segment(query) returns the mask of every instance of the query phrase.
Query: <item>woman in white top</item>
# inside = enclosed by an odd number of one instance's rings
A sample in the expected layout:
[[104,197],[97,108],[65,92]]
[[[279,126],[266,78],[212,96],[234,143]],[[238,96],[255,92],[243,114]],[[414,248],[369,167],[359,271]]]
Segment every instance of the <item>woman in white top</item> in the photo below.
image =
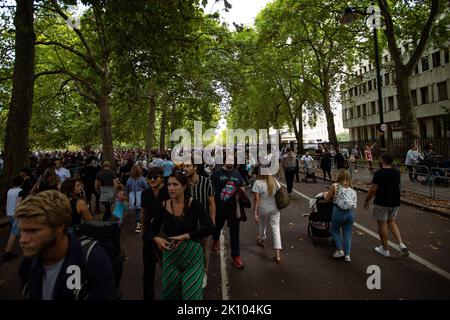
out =
[[281,244],[280,225],[280,212],[276,206],[275,193],[280,187],[278,183],[272,175],[263,175],[261,172],[261,167],[257,167],[255,171],[257,172],[257,180],[253,183],[252,191],[255,195],[254,200],[254,207],[255,209],[254,214],[255,222],[259,224],[257,240],[257,244],[263,247],[265,246],[264,241],[266,238],[266,234],[267,222],[269,222],[272,230],[274,247],[276,255],[275,259],[278,264],[281,262],[281,257],[280,252],[282,248]]

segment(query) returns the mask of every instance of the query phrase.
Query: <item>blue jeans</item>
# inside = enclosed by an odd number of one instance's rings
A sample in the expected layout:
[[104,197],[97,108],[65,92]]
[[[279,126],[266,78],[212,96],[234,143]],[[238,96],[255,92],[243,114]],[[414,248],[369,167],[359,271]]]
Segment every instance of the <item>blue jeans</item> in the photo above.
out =
[[[350,255],[351,248],[352,230],[353,224],[355,219],[355,215],[354,210],[341,210],[338,206],[334,205],[332,214],[331,225],[331,233],[336,245],[337,250],[344,250],[345,255]],[[341,227],[342,229],[342,235],[343,241],[341,239]],[[344,243],[342,247],[342,242]]]

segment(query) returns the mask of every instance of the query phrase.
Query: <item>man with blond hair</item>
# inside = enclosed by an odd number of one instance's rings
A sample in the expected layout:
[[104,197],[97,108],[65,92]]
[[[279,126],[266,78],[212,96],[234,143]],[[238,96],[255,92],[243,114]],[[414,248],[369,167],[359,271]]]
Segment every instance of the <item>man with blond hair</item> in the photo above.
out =
[[49,190],[27,198],[17,207],[15,214],[20,232],[20,238],[19,242],[24,254],[24,258],[19,268],[19,276],[21,280],[23,298],[33,300],[74,300],[78,299],[107,300],[114,298],[114,278],[111,261],[109,257],[99,244],[95,243],[86,250],[75,235],[70,234],[66,231],[71,222],[71,207],[68,198],[63,194],[55,190]]

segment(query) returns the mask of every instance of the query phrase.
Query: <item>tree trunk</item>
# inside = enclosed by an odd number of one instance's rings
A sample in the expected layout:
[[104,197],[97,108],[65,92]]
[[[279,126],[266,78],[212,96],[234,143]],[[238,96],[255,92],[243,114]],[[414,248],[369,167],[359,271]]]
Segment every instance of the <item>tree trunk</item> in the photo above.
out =
[[103,158],[111,163],[112,168],[116,169],[116,164],[114,158],[113,141],[111,129],[111,116],[109,106],[109,95],[108,90],[105,85],[102,91],[102,95],[99,99],[98,107],[100,110],[101,137],[102,142],[102,146]]
[[162,106],[162,109],[161,123],[160,138],[160,149],[161,151],[165,150],[165,137],[166,123],[166,119],[167,107],[164,103]]
[[322,96],[323,96],[323,106],[326,118],[329,141],[336,149],[338,146],[338,142],[335,130],[334,119],[334,115],[331,109],[330,96],[330,89],[328,81],[324,81]]
[[397,99],[399,105],[400,117],[402,126],[403,136],[405,138],[412,138],[417,137],[417,124],[415,112],[410,93],[410,83],[408,74],[397,70],[396,73]]
[[[175,131],[176,127],[175,122],[176,108],[175,103],[173,106],[172,104],[171,117],[171,130],[169,134],[170,138],[171,136],[171,134]],[[170,147],[173,148],[174,144],[174,142],[172,141],[170,141]]]
[[17,0],[17,6],[15,16],[15,29],[16,27],[14,74],[12,95],[10,104],[5,136],[5,152],[4,171],[1,184],[1,188],[2,200],[6,195],[6,191],[10,184],[13,176],[18,174],[21,168],[28,165],[29,139],[29,129],[32,112],[34,81],[35,53],[35,35],[33,25],[33,0]]
[[155,92],[151,91],[149,96],[150,98],[150,106],[148,114],[148,123],[146,139],[146,147],[145,147],[148,152],[150,155],[153,148],[154,131],[155,125],[156,108],[157,106],[156,96]]

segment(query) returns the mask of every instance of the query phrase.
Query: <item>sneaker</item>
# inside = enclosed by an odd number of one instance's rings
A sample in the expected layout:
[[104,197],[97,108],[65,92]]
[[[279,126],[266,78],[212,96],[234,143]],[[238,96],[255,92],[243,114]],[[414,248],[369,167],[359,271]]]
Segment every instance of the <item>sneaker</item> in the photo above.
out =
[[409,256],[409,252],[407,248],[404,244],[400,244],[399,246],[400,252],[401,250],[402,257],[407,257]]
[[142,232],[141,227],[141,223],[137,223],[135,231],[135,233],[141,233]]
[[220,250],[220,242],[218,240],[216,241],[213,240],[212,249],[213,252],[219,252]]
[[202,288],[205,289],[207,285],[207,275],[205,274],[203,278],[202,284]]
[[234,256],[236,257],[232,257],[232,262],[235,268],[236,268],[240,270],[244,269],[244,265],[241,260],[240,257],[241,256]]
[[334,259],[335,258],[340,258],[344,256],[345,255],[343,251],[344,250],[336,250],[334,254],[332,255]]
[[351,262],[351,259],[349,255],[345,255],[345,262]]
[[3,257],[3,262],[5,263],[10,261],[20,256],[18,255],[20,254],[11,252],[6,252]]
[[389,250],[384,249],[382,245],[381,246],[375,247],[374,250],[378,253],[386,257],[390,257],[390,253]]
[[290,199],[293,199],[294,198],[294,194],[292,193],[290,193],[289,196]]

